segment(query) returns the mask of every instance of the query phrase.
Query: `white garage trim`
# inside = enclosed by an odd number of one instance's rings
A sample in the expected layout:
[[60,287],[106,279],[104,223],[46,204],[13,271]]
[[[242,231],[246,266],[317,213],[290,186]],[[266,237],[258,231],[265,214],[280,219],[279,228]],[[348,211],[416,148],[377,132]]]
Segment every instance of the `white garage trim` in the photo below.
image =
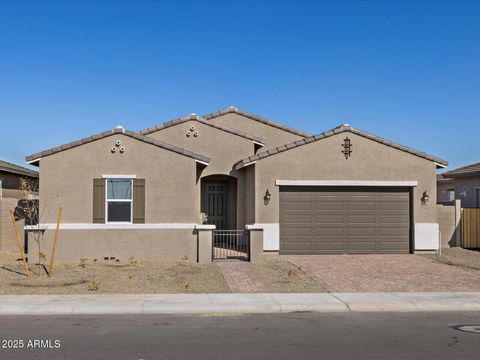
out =
[[280,229],[278,223],[256,223],[254,224],[247,225],[244,227],[248,230],[254,230],[263,229],[263,247],[264,251],[279,251],[279,237]]
[[276,185],[279,186],[361,186],[384,187],[413,187],[418,185],[418,181],[374,181],[352,180],[276,180]]

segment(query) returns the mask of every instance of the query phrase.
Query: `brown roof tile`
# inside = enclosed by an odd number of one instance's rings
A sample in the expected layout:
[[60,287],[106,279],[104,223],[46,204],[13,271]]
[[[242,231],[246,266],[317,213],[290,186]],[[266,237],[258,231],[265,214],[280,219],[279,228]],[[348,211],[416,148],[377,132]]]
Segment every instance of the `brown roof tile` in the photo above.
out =
[[467,165],[442,173],[441,175],[446,178],[451,177],[457,177],[473,175],[480,174],[480,163],[476,163]]
[[[439,158],[393,142],[360,130],[355,129],[348,125],[341,125],[341,126],[317,135],[315,135],[305,139],[296,141],[292,143],[286,144],[276,148],[279,152],[284,151],[332,136],[339,133],[348,132],[367,138],[380,143],[412,154],[432,161],[443,166],[447,166],[448,162]],[[267,150],[257,154],[253,158],[252,156],[239,161],[233,166],[237,170],[257,160],[271,156],[276,153],[271,150]],[[480,163],[475,165],[477,165],[480,173]],[[286,150],[279,150],[284,148]]]
[[180,124],[187,121],[196,121],[208,126],[245,138],[263,145],[264,144],[264,140],[258,137],[250,135],[244,132],[231,128],[208,121],[206,119],[195,114],[193,114],[173,120],[171,120],[166,122],[147,129],[141,130],[140,134],[148,136],[150,134],[154,132]]
[[19,165],[7,162],[7,161],[0,160],[0,171],[2,171],[19,175],[27,176],[37,178],[38,176],[38,172]]
[[210,159],[209,158],[171,145],[142,135],[132,131],[126,130],[122,128],[115,128],[115,129],[98,134],[83,138],[83,139],[75,141],[37,153],[31,155],[26,157],[26,161],[34,164],[38,164],[38,159],[63,151],[86,144],[91,142],[117,134],[121,134],[158,147],[189,157],[202,162],[209,163]]
[[257,115],[244,111],[232,106],[228,107],[228,108],[211,113],[204,115],[203,114],[203,118],[208,120],[230,113],[236,113],[248,118],[285,131],[304,137],[309,137],[312,135],[298,130],[285,126],[271,120],[266,119]]

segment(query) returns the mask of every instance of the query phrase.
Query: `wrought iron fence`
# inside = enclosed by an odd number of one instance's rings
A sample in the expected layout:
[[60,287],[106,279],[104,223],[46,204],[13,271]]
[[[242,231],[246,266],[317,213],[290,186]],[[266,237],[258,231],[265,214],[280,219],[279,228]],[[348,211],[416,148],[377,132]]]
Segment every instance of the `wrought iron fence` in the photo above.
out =
[[249,232],[246,230],[213,230],[212,253],[213,260],[240,260],[249,261],[250,253],[250,245]]

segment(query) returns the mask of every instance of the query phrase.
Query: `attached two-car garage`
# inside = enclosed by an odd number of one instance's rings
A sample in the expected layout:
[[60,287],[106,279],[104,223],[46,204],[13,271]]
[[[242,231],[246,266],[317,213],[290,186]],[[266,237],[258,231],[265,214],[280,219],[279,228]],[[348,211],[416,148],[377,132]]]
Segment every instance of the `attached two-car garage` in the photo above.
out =
[[411,226],[410,189],[406,187],[391,188],[371,187],[358,187],[280,186],[280,254],[347,254],[370,253],[409,253],[411,249]]

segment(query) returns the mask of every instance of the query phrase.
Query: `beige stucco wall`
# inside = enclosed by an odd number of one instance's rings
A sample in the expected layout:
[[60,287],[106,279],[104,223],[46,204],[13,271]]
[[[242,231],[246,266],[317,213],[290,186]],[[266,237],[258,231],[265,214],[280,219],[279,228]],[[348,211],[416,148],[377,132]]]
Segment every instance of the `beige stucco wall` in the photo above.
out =
[[[418,186],[413,189],[414,223],[436,223],[436,167],[433,162],[405,152],[378,143],[352,133],[341,133],[334,136],[292,149],[261,160],[250,166],[255,166],[256,190],[255,223],[279,223],[279,187],[275,185],[275,180],[346,180],[395,181],[418,181]],[[351,139],[353,153],[347,161],[341,151],[343,139],[347,136]],[[263,196],[268,188],[271,194],[271,200],[269,205],[264,205]],[[428,204],[422,204],[421,198],[425,189],[428,193],[430,198]]]
[[275,127],[268,125],[262,123],[236,113],[228,113],[208,120],[225,126],[239,130],[254,136],[260,137],[265,141],[265,145],[264,149],[268,149],[296,141],[303,138],[300,136]]
[[476,189],[480,189],[480,174],[475,176],[467,176],[459,178],[455,178],[455,193],[456,199],[460,199],[462,207],[480,207],[480,204],[477,204],[476,195]]
[[[243,228],[245,222],[244,218],[245,194],[243,175],[237,171],[233,170],[233,165],[238,161],[254,154],[254,144],[252,140],[206,125],[194,120],[190,120],[180,124],[157,131],[147,136],[157,140],[165,142],[205,156],[211,159],[210,164],[201,171],[200,177],[203,178],[214,175],[226,175],[231,176],[237,179],[237,184],[232,180],[229,184],[229,220],[230,228]],[[198,138],[192,135],[187,138],[186,134],[193,125],[198,133]]]
[[437,218],[441,235],[441,244],[442,248],[447,248],[455,246],[455,233],[456,229],[455,214],[455,205],[451,204],[447,205],[439,204],[437,206]]
[[[55,260],[60,261],[78,261],[82,258],[92,259],[103,259],[103,257],[113,257],[125,261],[132,257],[139,260],[179,261],[186,260],[193,262],[197,262],[197,233],[192,229],[167,229],[163,230],[155,229],[140,229],[76,230],[64,230],[59,230]],[[52,249],[54,230],[47,230],[42,240],[42,250],[50,260]],[[29,236],[29,256],[34,262],[38,262],[38,250],[37,243]]]
[[[5,251],[11,251],[18,252],[19,249],[14,228],[11,220],[10,211],[14,211],[18,201],[17,199],[10,198],[8,199],[0,199],[0,250]],[[21,244],[24,245],[24,220],[18,220],[17,225],[18,233],[20,238]]]
[[[211,159],[209,166],[202,171],[202,177],[214,174],[222,174],[236,176],[236,172],[232,170],[234,164],[238,161],[254,154],[254,145],[253,141],[192,120],[180,124],[163,129],[147,135],[147,136],[205,156]],[[193,125],[199,133],[198,137],[193,136],[187,137],[186,134]]]
[[[121,134],[118,134],[45,157],[40,160],[40,201],[41,211],[40,222],[45,223],[55,223],[58,207],[63,207],[62,223],[92,223],[93,211],[93,178],[100,178],[104,175],[134,175],[145,180],[145,223],[198,223],[200,219],[200,186],[196,179],[197,165],[192,158],[142,142]],[[112,154],[111,149],[117,139],[127,150],[122,154],[118,151]]]

